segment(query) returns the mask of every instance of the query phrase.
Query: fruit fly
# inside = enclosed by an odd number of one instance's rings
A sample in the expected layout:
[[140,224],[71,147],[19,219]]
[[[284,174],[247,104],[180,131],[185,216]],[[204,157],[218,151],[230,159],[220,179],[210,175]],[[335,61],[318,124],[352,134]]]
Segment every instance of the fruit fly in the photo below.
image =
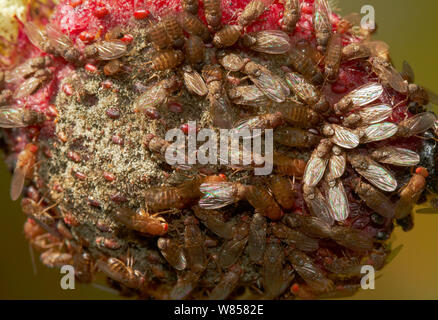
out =
[[212,290],[209,294],[208,297],[209,300],[223,300],[227,298],[233,291],[237,285],[243,272],[240,266],[234,265],[223,275],[216,286]]
[[198,13],[198,0],[182,0],[181,3],[181,5],[184,11],[188,12],[194,15],[197,15]]
[[374,187],[358,178],[353,181],[354,191],[368,207],[377,213],[384,217],[389,218],[393,218],[395,213],[393,204],[388,197],[379,191]]
[[186,39],[184,47],[184,49],[186,60],[189,64],[193,65],[197,65],[198,64],[204,60],[205,52],[205,47],[203,41],[202,43],[202,39],[196,36],[191,36],[190,38]]
[[217,54],[218,62],[228,71],[237,72],[242,70],[247,62],[248,61],[241,56],[241,55],[234,53],[227,53],[223,51],[222,51]]
[[372,57],[369,61],[370,61],[373,71],[379,77],[380,81],[383,85],[388,85],[398,92],[405,94],[408,93],[408,84],[403,78],[397,70],[388,62],[380,58],[376,57]]
[[274,141],[282,145],[297,148],[311,148],[319,143],[320,137],[306,130],[301,129],[292,127],[282,127],[274,131]]
[[51,47],[53,48],[55,53],[58,54],[68,61],[74,63],[78,62],[80,58],[80,52],[75,47],[72,42],[69,36],[68,36],[63,33],[58,28],[51,24],[46,25],[47,38],[49,42]]
[[317,147],[312,153],[311,157],[306,166],[303,178],[303,182],[305,186],[311,187],[315,187],[321,180],[325,172],[327,166],[329,162],[331,150],[332,150],[333,144],[329,139],[323,139]]
[[275,129],[283,124],[283,116],[281,112],[277,112],[272,114],[265,114],[254,117],[249,118],[241,121],[233,128],[237,133],[242,134],[244,138],[248,138],[255,137],[256,133],[249,132],[250,136],[244,135],[242,131],[248,128],[250,132],[255,129],[261,129],[260,133],[267,129]]
[[44,207],[43,203],[43,199],[37,202],[35,200],[26,197],[21,200],[21,204],[22,210],[24,214],[47,226],[52,226],[55,222],[55,218],[48,212],[57,205],[57,204],[48,207]]
[[249,106],[256,107],[265,106],[271,104],[271,102],[267,96],[259,89],[254,85],[245,85],[241,86],[233,87],[228,90],[228,95],[231,100],[233,104]]
[[53,62],[50,56],[41,56],[29,59],[25,62],[23,64],[19,65],[10,71],[6,71],[4,74],[4,83],[14,83],[24,78],[28,78],[29,77],[39,70],[50,66]]
[[397,181],[391,174],[388,170],[374,161],[370,157],[361,154],[357,152],[350,152],[347,157],[348,160],[352,166],[356,171],[373,185],[382,190],[388,192],[393,192],[397,187]]
[[233,235],[233,226],[231,222],[226,222],[223,216],[222,212],[214,210],[207,210],[202,208],[198,206],[193,206],[192,209],[196,216],[207,228],[218,236],[225,239],[231,239]]
[[218,257],[219,261],[219,265],[223,268],[227,268],[235,264],[238,259],[242,254],[248,242],[249,226],[247,222],[242,220],[235,225],[233,232],[233,237],[230,239],[225,241],[222,247]]
[[293,158],[284,154],[275,151],[274,155],[273,164],[277,173],[281,175],[285,175],[295,177],[303,177],[306,166],[306,162],[304,160],[300,159]]
[[258,32],[248,33],[244,34],[241,39],[242,45],[254,51],[269,54],[285,54],[290,50],[291,46],[290,39],[288,34],[280,30],[263,30]]
[[282,223],[271,223],[271,228],[272,232],[277,238],[281,239],[288,244],[291,244],[298,249],[306,252],[310,252],[315,251],[319,248],[319,244],[317,239],[312,238],[300,232],[301,231],[294,230]]
[[256,212],[253,216],[250,223],[248,237],[248,253],[251,261],[258,263],[262,260],[263,256],[265,250],[266,242],[267,222],[265,217],[259,213]]
[[332,147],[332,152],[328,165],[329,170],[328,173],[328,177],[332,179],[336,179],[340,178],[344,174],[346,166],[346,153],[339,147],[335,145],[335,146]]
[[413,206],[417,203],[420,196],[426,187],[426,179],[429,174],[426,168],[422,167],[418,167],[414,174],[406,185],[401,188],[399,192],[400,198],[396,205],[396,209],[395,210],[397,219],[402,219],[408,216],[412,212]]
[[183,29],[188,33],[193,36],[198,36],[205,42],[209,41],[211,37],[210,33],[207,27],[198,19],[197,15],[194,15],[187,12],[181,12],[178,16],[179,18],[179,22]]
[[194,273],[194,272],[189,271],[185,273],[178,276],[178,278],[177,282],[171,290],[169,294],[169,298],[173,300],[179,300],[184,299],[189,296],[191,292],[195,289],[199,281],[200,276],[198,273]]
[[318,102],[320,98],[320,94],[315,86],[311,83],[304,77],[300,74],[295,72],[286,72],[286,82],[291,90],[305,103],[310,106],[312,106]]
[[135,110],[138,112],[143,112],[149,108],[155,108],[160,106],[167,102],[169,96],[174,92],[179,89],[180,85],[179,81],[177,77],[171,77],[171,78],[163,80],[157,83],[152,86],[136,99],[135,104]]
[[167,33],[170,39],[170,41],[173,47],[177,47],[178,48],[183,46],[184,44],[184,37],[183,30],[179,23],[175,13],[167,13],[162,19],[162,23],[166,33]]
[[157,23],[150,27],[148,31],[148,37],[151,42],[152,42],[156,49],[161,50],[167,49],[168,48],[172,45],[172,41],[169,35],[166,31],[166,29],[165,25],[162,21]]
[[333,288],[333,284],[331,280],[327,279],[323,273],[320,269],[306,254],[299,250],[295,249],[288,249],[286,253],[287,254],[287,258],[292,265],[295,271],[300,275],[313,291],[320,292],[327,292]]
[[387,139],[395,135],[398,131],[398,127],[396,124],[388,122],[380,123],[375,124],[356,130],[357,133],[360,137],[360,142],[364,144],[366,143],[375,142]]
[[120,222],[129,228],[140,232],[156,236],[166,234],[168,229],[168,225],[165,220],[161,217],[157,217],[154,215],[149,214],[146,210],[142,209],[135,210],[127,208],[118,208],[115,214],[115,218]]
[[33,76],[27,79],[22,83],[20,85],[15,91],[14,94],[14,99],[20,99],[28,96],[31,95],[38,89],[47,81],[51,78],[51,73],[49,69],[41,69],[37,71],[36,71]]
[[153,69],[156,71],[162,71],[176,68],[184,62],[184,56],[183,52],[179,50],[168,49],[164,50],[158,52],[153,56],[151,61],[147,64],[151,64]]
[[194,217],[188,216],[184,221],[185,228],[184,229],[184,245],[185,253],[187,261],[187,265],[192,272],[199,273],[205,270],[208,262],[207,259],[204,236],[198,225],[199,223]]
[[368,125],[375,124],[381,122],[385,120],[392,115],[393,110],[391,106],[384,104],[377,105],[363,108],[352,113],[349,116],[345,117],[342,123],[343,126],[351,128],[358,127],[363,127]]
[[245,185],[239,183],[225,182],[216,182],[212,183],[205,183],[201,185],[200,189],[204,196],[199,202],[200,208],[211,209],[218,209],[241,200],[246,200],[261,214],[273,220],[277,220],[281,218],[283,214],[282,210],[273,198],[271,194],[262,187],[257,186]]
[[325,74],[328,82],[333,83],[338,79],[339,71],[340,66],[342,57],[342,35],[335,33],[330,38],[327,49],[325,60]]
[[333,225],[334,221],[333,214],[331,208],[328,203],[326,199],[319,188],[315,187],[310,187],[306,185],[303,185],[303,196],[307,206],[309,209],[312,215],[320,219],[329,225]]
[[352,43],[342,48],[342,60],[347,61],[357,59],[369,58],[373,56],[378,57],[386,61],[389,61],[389,45],[382,41],[377,40],[373,41],[368,41],[357,43]]
[[110,258],[106,259],[99,259],[97,262],[97,266],[105,275],[114,280],[121,283],[129,288],[136,289],[140,289],[144,284],[145,279],[144,278],[140,271],[133,269],[133,258],[129,257],[126,264],[120,260],[111,256]]
[[213,40],[213,44],[218,48],[225,48],[233,46],[239,39],[241,35],[242,29],[242,27],[238,25],[226,25],[221,29],[215,33]]
[[350,213],[348,199],[343,184],[341,180],[332,178],[329,173],[326,175],[325,180],[322,186],[327,200],[335,221],[345,221],[348,217]]
[[296,25],[300,19],[301,15],[301,8],[300,1],[298,0],[281,0],[280,2],[283,4],[284,8],[283,17],[281,20],[281,29],[286,32],[291,33],[295,30]]
[[402,121],[398,125],[398,130],[396,134],[397,137],[403,137],[405,138],[414,136],[423,133],[433,127],[437,119],[435,115],[431,112],[423,112],[425,113],[420,113],[413,116]]
[[182,244],[178,243],[178,241],[174,239],[160,237],[157,242],[157,246],[160,250],[161,253],[169,264],[175,269],[180,271],[186,269],[187,263]]
[[71,253],[69,253],[63,252],[56,248],[52,248],[44,252],[40,255],[40,259],[42,263],[46,266],[50,268],[60,268],[65,265],[72,265],[73,263],[73,257]]
[[360,143],[360,139],[356,132],[350,129],[334,124],[329,124],[327,123],[323,125],[321,132],[324,136],[329,137],[330,141],[335,144],[343,148],[349,149],[353,149],[357,147]]
[[16,165],[12,177],[10,193],[11,199],[14,201],[18,199],[23,189],[26,177],[30,177],[33,171],[34,166],[36,162],[36,156],[35,154],[39,148],[33,144],[29,143],[24,148],[18,155]]
[[[172,144],[164,139],[155,136],[149,133],[146,137],[145,141],[145,145],[148,149],[150,151],[156,154],[161,160],[165,161],[167,148],[171,147],[175,147]],[[177,169],[184,170],[189,170],[192,168],[191,165],[187,164],[176,164],[174,165]],[[177,150],[173,150],[177,152],[179,148],[185,149],[184,148],[184,144],[181,144],[177,146]],[[188,158],[184,156],[184,162],[188,164]]]
[[14,128],[25,127],[41,123],[45,120],[45,116],[38,112],[28,109],[4,108],[0,108],[0,128]]
[[263,258],[263,269],[262,273],[263,281],[263,285],[265,293],[265,298],[272,299],[280,295],[287,287],[284,283],[284,276],[285,270],[283,267],[285,260],[284,250],[278,240],[274,238],[270,238],[266,246]]
[[314,84],[320,85],[324,82],[324,78],[319,68],[317,63],[309,56],[305,53],[298,49],[293,47],[289,52],[287,59],[287,63],[293,67],[293,69],[297,71],[312,82]]
[[380,98],[384,90],[382,84],[372,82],[358,88],[354,90],[342,98],[339,102],[334,105],[334,110],[338,115],[347,113],[355,108],[364,106],[371,103]]
[[325,51],[332,33],[332,27],[331,18],[332,12],[328,0],[316,0],[314,4],[314,8],[313,21],[318,48],[321,51]]
[[374,150],[370,153],[370,157],[374,160],[378,162],[397,166],[408,167],[414,166],[420,163],[420,156],[415,152],[408,149],[394,147],[392,146],[385,146]]
[[270,0],[251,0],[245,7],[238,20],[238,23],[243,26],[247,26],[252,23],[259,18],[272,3],[274,1]]
[[273,194],[276,200],[280,205],[283,209],[288,210],[292,209],[294,207],[295,203],[296,191],[292,182],[290,179],[283,176],[273,175],[270,180],[270,187]]
[[205,17],[208,25],[215,31],[219,29],[221,25],[222,13],[221,0],[205,0],[204,3]]
[[332,229],[332,233],[331,238],[341,245],[345,247],[354,251],[367,251],[373,249],[373,242],[371,238],[361,230],[356,229],[348,227],[340,226],[334,226]]
[[122,57],[127,54],[127,44],[120,40],[114,39],[112,40],[103,40],[89,45],[84,48],[84,55],[88,58],[95,58],[99,60],[105,60],[103,61],[118,59]]
[[121,71],[122,67],[122,63],[117,58],[106,63],[103,69],[105,75],[108,76],[113,76],[117,74]]
[[321,118],[317,112],[307,107],[297,103],[293,102],[291,103],[287,102],[278,106],[277,108],[281,113],[285,121],[290,124],[302,128],[309,128],[317,126],[321,122]]
[[195,70],[189,66],[184,66],[183,69],[183,75],[184,83],[188,91],[189,91],[200,96],[204,96],[208,94],[208,89],[201,75]]
[[78,281],[84,283],[89,283],[93,281],[94,277],[94,272],[96,268],[94,260],[88,252],[76,252],[73,257],[73,264],[75,272],[75,276]]
[[300,215],[296,214],[290,214],[285,216],[284,220],[289,227],[296,229],[309,236],[313,238],[330,238],[332,234],[331,227],[328,223],[321,219],[317,217]]
[[208,88],[208,93],[207,97],[209,101],[210,105],[210,111],[212,115],[213,120],[213,124],[218,127],[224,129],[228,129],[232,128],[233,123],[232,108],[225,89],[223,85],[223,76],[222,71],[219,65],[204,67],[202,71],[204,80],[205,80]]

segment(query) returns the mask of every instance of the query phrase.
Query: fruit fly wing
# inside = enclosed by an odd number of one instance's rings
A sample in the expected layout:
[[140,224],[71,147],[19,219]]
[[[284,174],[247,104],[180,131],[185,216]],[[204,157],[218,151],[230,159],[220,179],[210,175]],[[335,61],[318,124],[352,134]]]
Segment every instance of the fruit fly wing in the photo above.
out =
[[165,259],[171,264],[173,268],[180,271],[185,269],[187,265],[187,261],[183,251],[181,247],[174,241],[170,239],[163,238],[159,238],[157,244],[157,245]]
[[286,97],[290,95],[290,91],[288,87],[280,77],[274,74],[267,69],[263,67],[264,68],[260,68],[260,73],[257,75],[250,75],[249,77],[260,90],[265,93],[266,96],[273,101],[279,103],[286,101]]
[[321,192],[318,188],[314,188],[311,195],[304,195],[304,199],[312,215],[322,220],[331,226],[334,222],[333,213],[332,215],[331,209],[325,198]]
[[200,96],[204,96],[208,93],[208,89],[203,79],[200,74],[196,71],[192,70],[191,72],[184,72],[183,76],[185,85],[189,91],[196,94]]
[[433,105],[438,105],[438,94],[433,91],[429,89],[425,88],[426,91],[428,95],[430,103],[435,104]]
[[127,53],[127,45],[123,42],[120,40],[114,40],[110,41],[102,41],[97,44],[98,54],[99,52],[99,58],[103,60],[110,60],[117,59],[123,56]]
[[319,99],[317,91],[315,87],[302,76],[300,74],[293,72],[287,72],[286,75],[286,82],[289,86],[303,101],[307,102],[316,101]]
[[223,57],[219,58],[219,62],[226,70],[235,72],[240,71],[244,67],[246,62],[244,58],[240,55],[232,53],[223,56]]
[[381,105],[372,106],[370,107],[366,107],[360,110],[359,110],[358,114],[360,115],[362,122],[362,124],[373,124],[381,122],[387,119],[392,114],[393,110],[391,107],[385,104],[381,104]]
[[55,49],[61,51],[70,49],[73,45],[71,39],[56,27],[51,24],[47,24],[46,29],[48,38]]
[[329,166],[329,171],[330,177],[331,177],[335,179],[339,178],[344,174],[346,166],[346,158],[345,154],[343,154],[337,155],[333,154],[330,159]]
[[437,119],[437,118],[434,113],[430,112],[425,112],[416,115],[403,121],[398,126],[403,127],[409,130],[409,136],[413,136],[424,132],[433,127],[434,124]]
[[[237,133],[243,137],[243,139],[247,139],[254,138],[261,135],[262,134],[262,130],[260,130],[257,134],[252,132],[251,133],[252,129],[257,129],[262,127],[263,121],[260,117],[253,117],[251,118],[242,120],[235,125],[233,129]],[[248,134],[242,134],[242,132],[245,133],[245,132]],[[249,131],[248,131],[244,129],[249,129]]]
[[289,51],[291,47],[290,39],[288,34],[282,31],[278,30],[263,30],[265,31],[260,31],[255,34],[255,38],[256,40],[255,44],[251,46],[252,50],[268,54],[283,54]]
[[353,91],[347,95],[351,100],[354,105],[354,106],[359,107],[369,104],[380,98],[384,90],[382,85],[378,83],[369,83]]
[[36,47],[40,49],[42,49],[42,44],[46,39],[45,35],[44,34],[35,23],[34,23],[30,21],[24,23],[24,32],[28,38],[31,43]]
[[4,108],[0,108],[0,128],[13,128],[24,127],[28,125],[24,122],[23,116],[25,111],[23,110],[25,109]]
[[328,203],[330,207],[336,221],[343,221],[347,219],[349,215],[349,208],[348,199],[342,182],[339,180],[332,186],[330,186],[329,183],[325,183],[326,187],[326,192]]
[[148,108],[153,108],[159,106],[165,102],[166,98],[166,91],[162,84],[158,84],[153,86],[137,98],[135,105],[136,110],[140,111],[144,110]]
[[19,198],[21,194],[23,189],[26,176],[29,165],[25,165],[27,166],[16,166],[16,167],[13,173],[11,182],[10,195],[12,200],[15,201]]
[[397,181],[386,169],[370,159],[368,159],[368,164],[367,169],[355,168],[357,172],[370,182],[372,184],[383,191],[392,192],[397,188]]
[[400,148],[389,146],[383,147],[373,151],[370,156],[375,160],[379,162],[399,166],[405,166],[409,167],[417,165],[420,161],[420,156],[415,152],[408,149]]
[[263,106],[269,104],[269,100],[263,92],[253,85],[249,85],[247,86],[241,86],[234,88],[229,91],[229,95],[232,100],[233,104],[252,106],[256,107],[259,106]]
[[332,12],[329,4],[327,0],[316,0],[314,6],[314,17],[313,22],[315,30],[317,34],[321,33],[324,34],[328,32],[331,32],[332,28],[331,19]]
[[321,180],[323,176],[327,166],[329,159],[326,159],[320,158],[316,156],[312,156],[306,166],[306,168],[304,173],[303,180],[304,184],[310,187],[313,187],[317,185]]
[[32,77],[27,79],[17,88],[17,89],[14,93],[14,98],[16,99],[20,99],[30,95],[34,93],[43,81],[43,79],[41,78]]
[[358,135],[352,130],[341,126],[335,125],[333,123],[332,127],[334,130],[334,134],[332,138],[332,142],[341,147],[348,149],[352,149],[356,148],[359,144],[360,140]]
[[213,124],[218,127],[224,129],[231,129],[233,125],[233,119],[232,115],[233,115],[232,109],[226,93],[225,93],[218,97],[214,96],[210,96],[210,107],[212,112]]
[[378,40],[375,40],[367,42],[366,41],[365,45],[370,51],[373,56],[378,57],[384,60],[388,61],[389,59],[389,46],[386,42]]
[[408,83],[414,83],[415,81],[415,74],[411,66],[407,61],[403,61],[403,65],[401,74],[404,80],[408,81]]
[[199,201],[199,207],[206,209],[217,209],[222,208],[236,202],[235,193],[235,189],[232,183],[222,182],[224,183],[204,183],[200,185],[200,190],[204,195]]
[[385,122],[387,123],[379,123],[371,125],[363,129],[364,135],[361,139],[361,143],[366,143],[375,142],[387,139],[393,136],[397,133],[398,129],[397,125],[393,123]]

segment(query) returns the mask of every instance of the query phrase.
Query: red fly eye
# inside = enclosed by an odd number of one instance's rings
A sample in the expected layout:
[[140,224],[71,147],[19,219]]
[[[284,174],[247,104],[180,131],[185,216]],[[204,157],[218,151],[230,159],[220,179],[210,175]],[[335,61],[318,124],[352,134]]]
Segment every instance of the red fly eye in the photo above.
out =
[[427,169],[423,167],[418,167],[415,171],[415,173],[420,175],[426,178],[427,178],[429,174]]

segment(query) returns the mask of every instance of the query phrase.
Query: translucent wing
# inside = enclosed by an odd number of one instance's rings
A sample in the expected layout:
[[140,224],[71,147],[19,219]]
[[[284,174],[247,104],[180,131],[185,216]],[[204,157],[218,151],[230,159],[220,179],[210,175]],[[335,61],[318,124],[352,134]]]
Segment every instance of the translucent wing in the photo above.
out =
[[308,162],[306,166],[303,178],[303,183],[309,187],[313,187],[317,185],[321,180],[325,172],[329,159],[326,159],[320,158],[316,156],[312,156]]
[[47,35],[50,42],[56,50],[61,51],[67,50],[70,49],[73,45],[71,39],[56,27],[51,24],[47,24],[46,27]]
[[329,206],[326,200],[318,188],[313,188],[313,192],[310,196],[305,194],[304,195],[304,199],[309,209],[314,216],[319,218],[324,221],[330,225],[333,225],[334,221],[333,215]]
[[333,185],[325,184],[327,200],[332,212],[334,216],[334,220],[339,221],[343,221],[347,219],[349,215],[349,208],[348,199],[343,185],[341,181],[337,180]]
[[16,67],[12,70],[5,73],[5,82],[8,83],[13,83],[23,79],[24,77],[28,76],[37,70],[28,62],[26,62]]
[[249,85],[245,86],[241,86],[231,89],[228,94],[234,104],[252,106],[256,107],[265,105],[270,103],[270,101],[265,94],[254,85]]
[[366,125],[369,124],[373,124],[381,122],[387,119],[392,114],[393,110],[390,106],[383,104],[379,105],[364,108],[359,110],[358,113],[362,120],[362,124]]
[[251,75],[249,76],[251,80],[268,98],[275,102],[280,103],[285,101],[286,97],[290,95],[290,91],[288,87],[280,77],[274,74],[267,69],[263,67],[259,70],[260,72],[256,75]]
[[361,143],[367,143],[379,141],[387,139],[393,136],[397,133],[398,129],[397,125],[393,123],[385,122],[387,123],[379,123],[371,125],[363,129],[364,134],[362,138],[361,139]]
[[41,45],[44,40],[45,42],[46,38],[44,34],[34,22],[29,21],[24,23],[24,32],[28,38],[31,43],[36,47],[40,49],[42,49]]
[[200,96],[204,96],[208,93],[208,89],[203,79],[199,73],[195,71],[190,71],[192,72],[184,72],[183,76],[185,85],[189,91],[196,94]]
[[32,94],[36,91],[43,81],[43,80],[44,79],[40,78],[31,77],[31,78],[26,79],[17,89],[14,93],[14,97],[15,99],[19,99],[23,98]]
[[127,45],[123,42],[120,40],[114,40],[110,41],[102,41],[97,44],[98,54],[99,54],[99,58],[103,60],[110,60],[117,59],[123,56],[127,53]]
[[231,129],[233,125],[233,116],[232,118],[233,113],[231,105],[225,92],[218,97],[211,95],[209,96],[210,104],[210,108],[213,120],[213,123],[216,127],[224,129]]
[[355,170],[372,184],[383,191],[392,192],[397,188],[397,181],[386,169],[370,159],[368,159],[368,165],[366,169],[360,168],[355,168]]
[[437,119],[435,115],[431,112],[425,112],[416,115],[403,121],[399,123],[399,126],[405,128],[409,130],[409,136],[413,136],[424,132],[433,127],[434,124]]
[[283,54],[289,51],[291,47],[289,35],[283,31],[277,30],[266,30],[255,33],[255,37],[256,41],[254,45],[250,46],[252,50],[264,53],[271,54]]
[[306,103],[313,103],[318,100],[318,93],[315,87],[302,76],[300,74],[293,72],[287,72],[286,75],[286,82],[295,94]]
[[408,83],[414,83],[415,81],[415,75],[413,70],[409,63],[407,61],[403,61],[403,65],[401,74],[404,80],[408,81]]
[[339,146],[347,149],[351,149],[356,148],[359,144],[360,140],[358,135],[352,130],[344,127],[332,124],[333,125],[331,125],[335,132],[331,139],[333,143],[334,143]]
[[27,125],[24,120],[24,115],[26,111],[26,110],[22,109],[6,108],[0,108],[0,127],[3,128],[12,128],[23,127],[27,126]]
[[335,179],[339,178],[344,174],[346,166],[346,158],[345,154],[337,155],[333,154],[330,158],[329,164],[329,168],[330,176],[331,177]]
[[360,107],[369,104],[380,98],[384,90],[382,85],[378,83],[370,83],[356,89],[347,95],[351,100],[355,106]]
[[314,10],[315,10],[314,17],[314,22],[313,20],[315,30],[319,31],[323,30],[332,29],[331,20],[331,16],[332,12],[328,1],[326,0],[317,0],[315,1]]
[[25,179],[29,166],[28,165],[26,166],[16,166],[12,176],[10,192],[11,200],[16,201],[20,196],[24,187]]
[[226,55],[225,55],[221,58],[219,58],[219,62],[226,70],[235,72],[240,71],[244,67],[246,62],[242,57],[242,56],[238,54],[231,53]]
[[438,105],[438,94],[433,91],[429,89],[425,88],[425,89],[428,94],[429,99],[430,103],[435,104],[433,105]]
[[373,151],[370,155],[373,159],[379,162],[399,166],[405,166],[409,167],[417,165],[420,161],[420,156],[415,152],[407,149],[394,147],[390,146],[385,146],[387,147],[382,147]]
[[199,207],[206,209],[217,209],[222,208],[231,204],[237,201],[235,194],[235,189],[232,183],[223,182],[221,183],[204,183],[200,185],[200,190],[204,195],[199,201]]
[[372,55],[380,58],[386,61],[390,60],[389,59],[389,46],[386,42],[378,40],[374,40],[366,43],[366,46],[369,48]]
[[148,108],[153,108],[162,105],[165,101],[167,96],[166,91],[162,84],[158,84],[153,86],[137,98],[135,105],[136,110],[141,111],[142,111]]

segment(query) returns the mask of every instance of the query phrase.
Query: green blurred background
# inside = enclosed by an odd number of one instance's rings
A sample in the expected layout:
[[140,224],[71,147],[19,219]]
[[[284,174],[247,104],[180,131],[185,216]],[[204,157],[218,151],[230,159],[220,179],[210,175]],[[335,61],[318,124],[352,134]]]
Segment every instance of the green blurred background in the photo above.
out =
[[[31,262],[28,245],[23,236],[22,229],[24,218],[20,211],[19,202],[13,203],[9,197],[9,189],[10,177],[3,162],[0,160],[0,192],[2,220],[0,230],[0,299],[118,299],[118,296],[91,286],[77,284],[75,290],[61,290],[59,283],[62,276],[58,270],[45,268],[37,261],[38,273],[34,275]],[[378,32],[376,38],[384,40],[390,45],[392,57],[396,67],[400,69],[403,60],[409,61],[416,73],[416,82],[438,91],[438,64],[436,60],[438,44],[435,32],[438,7],[438,1],[424,0],[338,0],[338,6],[342,9],[341,13],[360,12],[362,5],[372,5],[375,9]],[[395,260],[381,271],[382,276],[376,280],[375,290],[361,291],[351,299],[438,299],[438,216],[416,215],[414,231],[404,233],[397,227],[395,245],[404,244],[404,247]]]

